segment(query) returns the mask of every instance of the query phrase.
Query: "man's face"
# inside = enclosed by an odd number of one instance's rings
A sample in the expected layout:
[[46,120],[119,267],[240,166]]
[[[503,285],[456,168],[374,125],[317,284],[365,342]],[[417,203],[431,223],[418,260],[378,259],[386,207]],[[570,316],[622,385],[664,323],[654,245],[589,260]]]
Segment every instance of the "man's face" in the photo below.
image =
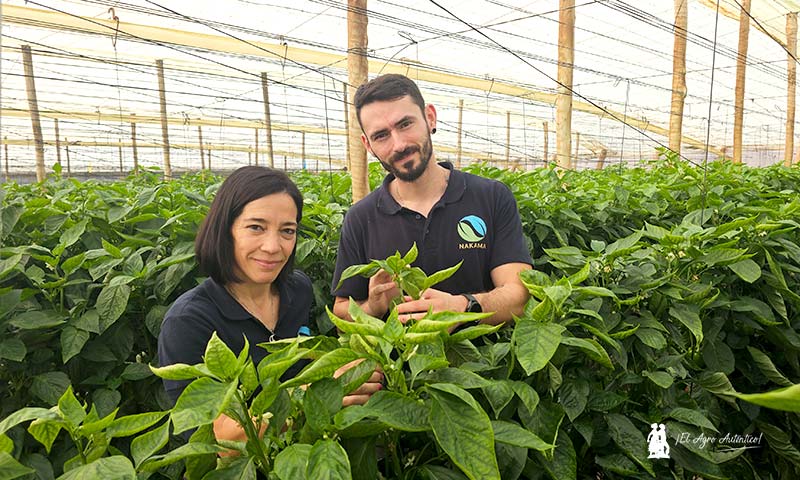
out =
[[433,153],[430,131],[430,125],[435,125],[436,114],[432,106],[427,105],[423,113],[408,95],[396,100],[373,102],[362,107],[360,117],[363,130],[362,140],[365,146],[380,162],[386,170],[402,181],[412,182],[420,177],[427,167],[432,157]]

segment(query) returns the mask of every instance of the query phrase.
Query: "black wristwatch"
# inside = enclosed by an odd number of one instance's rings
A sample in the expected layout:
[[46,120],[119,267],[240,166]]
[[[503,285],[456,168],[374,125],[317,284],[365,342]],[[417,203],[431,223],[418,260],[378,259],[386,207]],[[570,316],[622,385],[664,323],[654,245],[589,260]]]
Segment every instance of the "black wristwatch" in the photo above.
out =
[[[464,311],[466,313],[480,313],[483,311],[482,307],[475,297],[470,293],[460,294],[465,297],[468,301],[467,305]],[[454,334],[464,329],[478,325],[481,322],[478,320],[473,320],[471,321],[465,322],[457,326],[450,334]]]
[[463,293],[465,294],[460,294],[468,300],[468,302],[464,312],[475,313],[479,313],[483,312],[482,306],[473,295],[468,293]]

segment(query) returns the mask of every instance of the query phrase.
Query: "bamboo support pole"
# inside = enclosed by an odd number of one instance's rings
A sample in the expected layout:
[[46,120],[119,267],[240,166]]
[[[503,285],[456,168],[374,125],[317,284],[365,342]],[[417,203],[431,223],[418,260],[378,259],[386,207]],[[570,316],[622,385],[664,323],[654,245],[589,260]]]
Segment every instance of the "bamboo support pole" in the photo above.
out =
[[172,175],[171,169],[169,137],[167,118],[165,83],[164,75],[163,60],[159,59],[156,62],[159,89],[160,107],[162,134],[165,179],[170,179]]
[[122,142],[118,140],[118,147],[119,163],[119,167],[120,173],[124,173],[123,159]]
[[457,148],[456,167],[460,169],[462,162],[462,152],[463,112],[463,107],[464,103],[463,99],[459,99],[458,114],[457,139]]
[[65,136],[65,151],[67,163],[67,177],[71,176],[71,165],[70,160],[69,143],[67,138]]
[[254,154],[255,166],[259,166],[259,130],[257,127],[255,130]]
[[[349,132],[349,116],[350,104],[348,100],[348,85],[346,82],[342,82],[343,90],[343,97],[344,119],[345,131],[349,139],[349,134],[346,132]],[[352,170],[351,169],[351,156],[350,143],[348,139],[345,139],[346,151],[345,164],[348,171]],[[305,156],[303,156],[303,165],[305,165]]]
[[557,75],[558,79],[556,107],[556,132],[558,165],[562,168],[571,168],[571,124],[572,102],[573,71],[574,57],[574,33],[575,17],[574,0],[560,0],[559,7],[558,65]]
[[197,127],[199,144],[199,150],[201,162],[201,169],[205,170],[206,168],[206,164],[204,156],[204,149],[202,132],[202,128],[199,124]]
[[787,71],[788,75],[787,96],[787,115],[785,133],[784,165],[789,168],[792,164],[792,160],[794,155],[794,137],[796,105],[796,83],[797,61],[796,55],[797,51],[797,12],[792,12],[787,14],[786,23],[787,53]]
[[8,182],[10,178],[9,171],[9,157],[8,148],[7,137],[3,137],[6,143],[4,143],[5,163],[5,181]]
[[607,155],[607,149],[603,148],[600,152],[598,158],[597,164],[596,165],[596,169],[600,170],[604,167],[604,163]]
[[302,165],[305,165],[306,151],[306,136],[305,132],[301,132],[301,159]]
[[547,165],[548,161],[548,149],[549,143],[548,139],[549,135],[549,125],[547,121],[544,121],[543,124],[544,139],[543,146],[543,151],[544,165]]
[[743,139],[742,139],[744,104],[744,99],[747,55],[749,34],[749,13],[751,2],[750,0],[742,0],[741,5],[736,76],[735,91],[733,154],[733,164],[741,164],[743,155],[742,149]]
[[669,131],[669,148],[680,155],[681,147],[683,111],[685,98],[687,94],[686,79],[686,51],[688,27],[688,0],[674,0],[675,17],[674,38],[673,63],[672,92]]
[[506,110],[506,151],[505,156],[506,168],[508,168],[510,164],[510,134],[511,112]]
[[60,139],[59,126],[59,122],[58,118],[54,119],[55,137],[56,153],[57,159],[57,163],[61,166],[61,160]]
[[[268,85],[268,78],[266,72],[261,72],[262,93],[263,97],[265,116],[266,142],[267,158],[270,168],[274,168],[274,158],[273,147],[272,130],[269,98]],[[255,163],[258,166],[258,155],[256,152]]]
[[[368,46],[367,31],[368,18],[366,14],[367,0],[348,0],[348,52],[347,59],[349,91],[349,99],[352,104],[356,88],[367,81],[368,75],[367,46]],[[349,132],[348,141],[350,145],[350,172],[352,184],[352,198],[353,204],[369,194],[368,169],[366,151],[360,140],[361,134],[355,107],[350,110]]]
[[[132,120],[131,125],[131,142],[133,158],[133,168],[134,174],[137,174],[139,170],[138,154],[136,128],[136,122]],[[132,113],[131,116],[133,117],[136,115]]]
[[44,142],[42,134],[35,83],[31,50],[30,45],[22,45],[23,60],[26,83],[26,89],[35,145],[36,163],[36,174],[38,183],[44,181],[45,177],[44,154]]

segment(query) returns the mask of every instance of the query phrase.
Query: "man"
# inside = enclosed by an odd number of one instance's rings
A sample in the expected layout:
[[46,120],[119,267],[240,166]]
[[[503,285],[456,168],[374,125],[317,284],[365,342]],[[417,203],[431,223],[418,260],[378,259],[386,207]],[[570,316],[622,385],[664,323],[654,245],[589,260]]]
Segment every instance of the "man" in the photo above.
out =
[[430,307],[435,311],[495,312],[484,323],[497,324],[512,320],[512,314],[520,315],[529,296],[519,277],[519,272],[531,268],[532,261],[524,239],[515,199],[507,187],[499,182],[454,170],[451,163],[436,163],[431,137],[436,131],[436,111],[433,105],[426,105],[416,84],[405,76],[390,73],[376,78],[358,88],[354,101],[364,145],[389,173],[381,186],[351,207],[344,220],[331,292],[335,296],[334,313],[348,319],[349,296],[357,301],[365,312],[379,318],[386,316],[391,300],[401,293],[388,274],[382,271],[369,279],[359,277],[346,280],[340,288],[336,288],[343,270],[349,266],[386,258],[398,251],[405,254],[415,241],[420,254],[414,263],[429,275],[464,261],[455,275],[423,293],[419,300],[408,300],[397,306],[401,321],[423,317]]

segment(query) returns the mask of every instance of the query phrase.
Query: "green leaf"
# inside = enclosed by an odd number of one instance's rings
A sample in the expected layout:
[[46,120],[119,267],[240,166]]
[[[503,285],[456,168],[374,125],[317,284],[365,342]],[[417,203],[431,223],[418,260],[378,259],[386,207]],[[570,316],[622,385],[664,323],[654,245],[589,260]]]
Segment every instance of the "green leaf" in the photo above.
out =
[[702,343],[703,337],[702,323],[699,316],[699,309],[696,305],[692,305],[683,303],[677,303],[670,307],[669,312],[671,316],[679,321],[690,330],[696,339],[698,345]]
[[103,288],[99,295],[95,306],[100,316],[101,322],[100,333],[104,332],[107,328],[116,322],[125,311],[128,304],[131,291],[130,285],[108,285]]
[[46,420],[60,420],[60,416],[54,410],[35,407],[25,407],[12,413],[0,421],[0,435],[5,434],[8,430],[17,425],[27,421],[39,419]]
[[343,447],[347,453],[351,466],[353,480],[373,480],[380,477],[378,470],[378,464],[376,442],[376,436],[356,438],[343,438],[341,441]]
[[491,423],[495,437],[495,441],[539,451],[545,451],[554,447],[555,445],[549,444],[533,433],[512,422],[506,421],[492,421]]
[[789,387],[793,385],[791,381],[786,378],[775,366],[769,356],[756,348],[749,346],[747,348],[753,359],[756,365],[769,380],[783,387]]
[[654,383],[660,387],[665,389],[670,387],[673,383],[673,376],[666,372],[662,371],[650,372],[646,370],[642,371],[642,376],[650,379]]
[[409,251],[405,255],[402,260],[406,265],[410,265],[417,259],[418,255],[418,249],[414,241]]
[[716,247],[709,250],[707,253],[700,257],[700,260],[707,265],[712,266],[719,264],[728,264],[737,260],[747,253],[747,250],[721,247]]
[[648,454],[646,447],[647,443],[645,438],[641,431],[635,427],[629,419],[621,414],[612,413],[605,416],[609,431],[609,435],[626,455],[652,475],[654,475],[650,462],[647,458]]
[[212,374],[207,369],[201,368],[204,364],[192,365],[178,363],[170,365],[159,367],[150,366],[151,371],[158,377],[168,380],[186,380],[209,376]]
[[237,382],[223,383],[217,382],[209,378],[201,378],[189,384],[178,399],[171,415],[176,434],[204,424],[213,422],[228,405],[236,391]]
[[633,332],[639,340],[646,345],[657,350],[660,350],[666,347],[667,343],[661,332],[651,328],[639,328]]
[[27,430],[34,438],[44,446],[47,453],[50,453],[53,443],[63,427],[63,421],[57,421],[38,419],[30,423]]
[[147,459],[159,451],[167,444],[169,437],[169,422],[164,422],[162,425],[146,433],[135,438],[131,444],[131,455],[134,461],[134,465],[138,467]]
[[668,415],[670,417],[681,422],[717,432],[719,432],[715,426],[700,411],[681,407],[676,407],[671,410]]
[[89,332],[68,325],[62,329],[60,338],[62,351],[62,361],[65,363],[80,352],[90,336]]
[[167,465],[183,460],[195,457],[218,453],[226,450],[225,448],[217,445],[196,442],[183,445],[163,455],[156,455],[145,461],[138,469],[143,472],[150,472],[155,471]]
[[595,463],[600,466],[604,470],[626,476],[632,476],[638,473],[639,471],[633,463],[626,456],[619,454],[614,454],[604,457],[595,457]]
[[351,469],[349,460],[345,451],[337,441],[329,439],[321,439],[316,442],[311,449],[308,455],[308,463],[306,473],[306,478],[318,480],[351,480]]
[[[359,322],[359,318],[363,318],[363,316],[353,317],[354,321],[349,321],[338,318],[326,305],[326,311],[331,322],[343,333],[364,335],[367,336],[383,336],[383,326],[381,326]],[[356,303],[351,300],[351,308]],[[357,305],[355,308],[361,309]]]
[[727,374],[733,373],[735,366],[735,360],[733,352],[727,344],[723,341],[706,338],[705,344],[702,352],[702,356],[707,368],[712,371],[718,371]]
[[66,260],[61,264],[61,268],[65,276],[68,276],[74,272],[83,265],[86,258],[86,252],[81,252],[81,253],[70,258]]
[[22,330],[31,330],[51,328],[66,323],[66,318],[61,314],[53,310],[32,310],[12,317],[9,323],[14,326]]
[[371,277],[374,275],[380,270],[380,266],[373,262],[372,263],[353,265],[348,267],[343,271],[336,288],[339,289],[344,281],[355,276]]
[[583,412],[587,404],[590,387],[588,382],[583,379],[567,379],[562,385],[559,390],[559,402],[563,407],[570,421],[574,422],[577,417]]
[[20,362],[25,358],[27,351],[25,344],[19,338],[10,338],[0,342],[0,359],[6,359],[18,362]]
[[561,342],[561,335],[566,328],[556,323],[543,323],[521,319],[517,323],[512,336],[513,345],[519,362],[525,370],[526,374],[530,375],[544,368],[552,357]]
[[114,420],[111,425],[107,428],[106,433],[110,438],[131,436],[152,426],[170,412],[164,411],[162,412],[148,412],[120,417]]
[[77,242],[84,233],[89,219],[84,219],[63,232],[60,237],[58,246],[53,249],[53,254],[56,256],[60,256],[65,249]]
[[71,425],[73,429],[80,425],[86,417],[86,412],[83,406],[77,399],[74,394],[71,387],[68,388],[60,398],[58,402],[58,408],[64,419]]
[[282,451],[276,456],[274,464],[274,471],[280,480],[293,480],[305,478],[309,457],[312,447],[311,445],[298,443],[291,445]]
[[434,384],[426,387],[431,399],[431,410],[429,420],[438,444],[456,465],[472,480],[484,480],[501,479],[494,449],[494,435],[491,422],[483,409],[477,403],[468,392],[453,385],[445,384]]
[[327,353],[312,363],[302,371],[293,379],[288,380],[281,385],[281,388],[291,387],[308,383],[312,383],[323,378],[331,377],[338,368],[360,357],[358,353],[346,348],[341,348]]
[[312,383],[307,389],[303,398],[303,410],[306,415],[306,425],[309,426],[317,432],[323,432],[330,425],[332,415],[341,409],[342,405],[343,393],[340,383],[331,378],[325,378]]
[[419,477],[428,480],[469,480],[462,473],[443,466],[432,464],[427,464],[419,467],[418,471],[424,476]]
[[602,346],[596,340],[588,338],[566,337],[562,337],[561,342],[563,344],[576,347],[582,350],[593,360],[607,368],[613,370],[614,367],[608,354]]
[[761,267],[754,261],[750,258],[731,264],[727,266],[743,280],[748,283],[752,283],[759,279],[762,274]]
[[217,377],[225,381],[231,381],[238,377],[239,366],[237,357],[217,335],[215,331],[209,341],[203,358],[206,366],[211,373]]
[[740,399],[754,404],[773,409],[794,412],[800,412],[800,384],[796,384],[789,387],[778,389],[763,393],[748,394],[738,393],[731,394]]
[[22,477],[36,472],[35,470],[23,465],[8,453],[4,452],[0,452],[0,477],[4,480],[10,480]]
[[428,277],[424,282],[421,289],[423,291],[451,277],[462,266],[463,260],[454,266],[443,270],[438,271]]
[[19,265],[23,258],[23,254],[16,254],[4,259],[0,259],[0,279],[1,279],[10,273]]
[[51,371],[33,377],[30,390],[34,395],[45,402],[46,404],[55,405],[63,394],[71,384],[69,378],[65,373],[58,371]]

